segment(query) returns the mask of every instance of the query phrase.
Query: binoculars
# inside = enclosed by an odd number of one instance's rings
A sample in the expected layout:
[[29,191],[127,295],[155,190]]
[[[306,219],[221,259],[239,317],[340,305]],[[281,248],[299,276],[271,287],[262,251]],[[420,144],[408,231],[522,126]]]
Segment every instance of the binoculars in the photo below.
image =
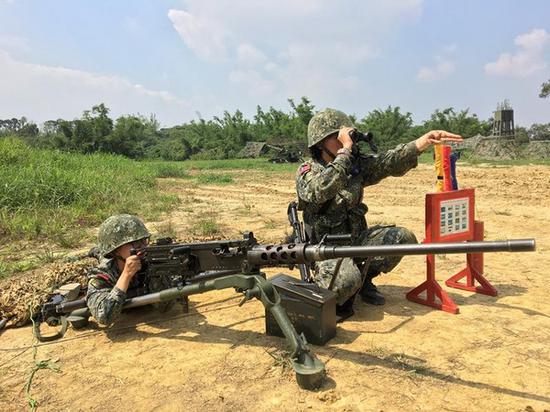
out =
[[378,148],[376,144],[374,143],[373,134],[369,131],[365,133],[363,133],[355,129],[349,133],[349,134],[355,145],[356,144],[360,142],[366,142],[374,153],[378,153]]

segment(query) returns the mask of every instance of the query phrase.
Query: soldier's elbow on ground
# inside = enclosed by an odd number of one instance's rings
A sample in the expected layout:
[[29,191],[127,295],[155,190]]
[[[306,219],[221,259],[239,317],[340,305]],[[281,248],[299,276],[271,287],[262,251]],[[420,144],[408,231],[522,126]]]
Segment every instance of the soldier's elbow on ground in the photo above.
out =
[[113,324],[117,317],[116,315],[108,315],[105,313],[100,312],[95,314],[93,312],[92,314],[96,321],[102,326],[110,326]]

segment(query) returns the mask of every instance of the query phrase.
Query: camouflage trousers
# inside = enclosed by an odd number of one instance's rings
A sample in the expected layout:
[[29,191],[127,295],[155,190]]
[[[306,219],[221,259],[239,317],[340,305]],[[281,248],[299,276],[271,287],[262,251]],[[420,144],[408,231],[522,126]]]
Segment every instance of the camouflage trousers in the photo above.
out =
[[[349,258],[333,259],[316,263],[314,282],[322,287],[327,288],[330,284],[339,261],[341,261],[336,280],[333,287],[333,291],[337,294],[337,304],[342,304],[359,291],[363,284],[363,279],[358,265],[361,265],[361,260]],[[409,230],[405,228],[393,226],[374,226],[369,228],[361,234],[359,244],[364,245],[382,245],[405,244],[418,243],[415,235]],[[395,268],[401,260],[403,256],[393,256],[383,257],[379,256],[373,258],[370,263],[366,276],[371,278],[379,274],[388,272]]]

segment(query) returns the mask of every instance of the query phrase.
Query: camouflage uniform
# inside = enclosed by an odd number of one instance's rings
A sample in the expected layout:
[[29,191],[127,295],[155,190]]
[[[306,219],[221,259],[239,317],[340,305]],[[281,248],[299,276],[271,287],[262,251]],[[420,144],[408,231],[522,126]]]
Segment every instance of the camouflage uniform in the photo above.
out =
[[[417,166],[419,154],[414,142],[400,144],[395,148],[379,155],[370,155],[350,156],[343,154],[337,155],[333,161],[327,164],[313,159],[302,164],[297,172],[296,183],[298,198],[298,208],[303,211],[303,219],[312,242],[317,242],[326,234],[352,234],[352,244],[361,245],[375,245],[409,243],[417,243],[414,234],[407,229],[393,226],[376,226],[369,228],[366,221],[367,205],[363,203],[364,187],[376,184],[388,176],[400,176]],[[361,262],[349,258],[343,259],[334,286],[338,304],[343,304],[360,289],[363,282],[359,266]],[[371,278],[382,272],[389,272],[398,264],[402,257],[376,257],[371,261],[366,277]],[[328,287],[339,258],[317,263],[315,278],[317,283],[324,287]],[[331,126],[336,131],[343,126],[353,126],[345,123],[347,115],[344,120]],[[310,138],[310,147],[316,144],[315,140]],[[322,116],[323,112],[316,116]]]
[[[117,318],[121,311],[126,298],[127,293],[115,286],[120,274],[115,259],[102,259],[97,267],[92,268],[89,272],[88,277],[89,281],[86,299],[88,307],[92,315],[99,323],[107,325],[111,324]],[[132,281],[134,283],[135,277]]]
[[140,219],[131,215],[124,214],[111,216],[100,225],[98,236],[99,244],[99,253],[102,258],[98,266],[90,270],[88,276],[89,280],[86,300],[90,312],[100,324],[111,324],[120,313],[128,293],[135,295],[134,291],[139,287],[139,281],[137,275],[132,278],[127,293],[115,286],[121,274],[117,266],[116,261],[111,255],[116,249],[122,245],[150,237],[150,234]]

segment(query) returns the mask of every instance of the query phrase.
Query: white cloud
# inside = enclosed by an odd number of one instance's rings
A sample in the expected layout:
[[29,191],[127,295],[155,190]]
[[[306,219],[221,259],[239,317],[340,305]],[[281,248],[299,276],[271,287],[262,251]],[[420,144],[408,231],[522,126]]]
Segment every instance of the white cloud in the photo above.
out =
[[273,81],[268,80],[263,77],[256,70],[234,70],[229,75],[229,80],[236,83],[246,86],[249,94],[255,97],[262,97],[271,95],[275,89],[275,85]]
[[486,75],[498,75],[520,77],[526,77],[547,67],[546,63],[544,60],[543,51],[550,42],[550,35],[545,29],[534,29],[529,32],[517,36],[514,41],[517,47],[516,53],[502,53],[495,62],[487,63],[484,67]]
[[249,44],[244,43],[237,46],[237,59],[240,64],[247,65],[261,65],[267,62],[267,58],[265,54],[261,51],[253,46]]
[[128,80],[117,76],[110,76],[62,67],[26,63],[14,59],[5,51],[0,50],[0,88],[2,95],[0,102],[0,118],[25,116],[39,123],[50,119],[79,117],[83,111],[98,103],[103,102],[111,109],[114,116],[140,113],[144,115],[155,113],[161,123],[180,123],[190,117],[190,108],[187,103],[166,91],[151,90],[139,84],[134,84]]
[[455,71],[456,66],[454,62],[449,60],[442,60],[441,57],[434,67],[423,67],[419,70],[417,75],[417,79],[423,82],[432,82],[444,79],[450,75]]
[[245,87],[251,95],[272,93],[272,97],[281,97],[302,95],[330,97],[360,86],[359,75],[363,63],[382,54],[382,48],[389,37],[393,36],[399,25],[409,23],[419,16],[422,6],[422,0],[395,0],[387,3],[371,0],[360,2],[349,0],[334,2],[310,0],[303,1],[287,0],[266,0],[256,3],[245,0],[220,0],[213,2],[198,0],[185,0],[183,10],[170,9],[167,16],[185,44],[200,59],[219,65],[220,70],[225,70],[229,80]]
[[441,50],[441,54],[436,55],[434,59],[434,66],[422,66],[417,73],[417,80],[424,82],[436,82],[446,78],[455,72],[456,65],[454,56],[458,46],[454,43],[443,46]]
[[206,15],[195,15],[183,10],[176,10],[172,9],[168,11],[168,16],[176,30],[187,46],[203,59],[214,59],[224,57],[226,53],[226,40],[229,34],[220,23],[213,17]]
[[0,49],[7,50],[15,52],[21,52],[21,51],[25,52],[30,50],[28,39],[23,37],[10,35],[0,35]]

